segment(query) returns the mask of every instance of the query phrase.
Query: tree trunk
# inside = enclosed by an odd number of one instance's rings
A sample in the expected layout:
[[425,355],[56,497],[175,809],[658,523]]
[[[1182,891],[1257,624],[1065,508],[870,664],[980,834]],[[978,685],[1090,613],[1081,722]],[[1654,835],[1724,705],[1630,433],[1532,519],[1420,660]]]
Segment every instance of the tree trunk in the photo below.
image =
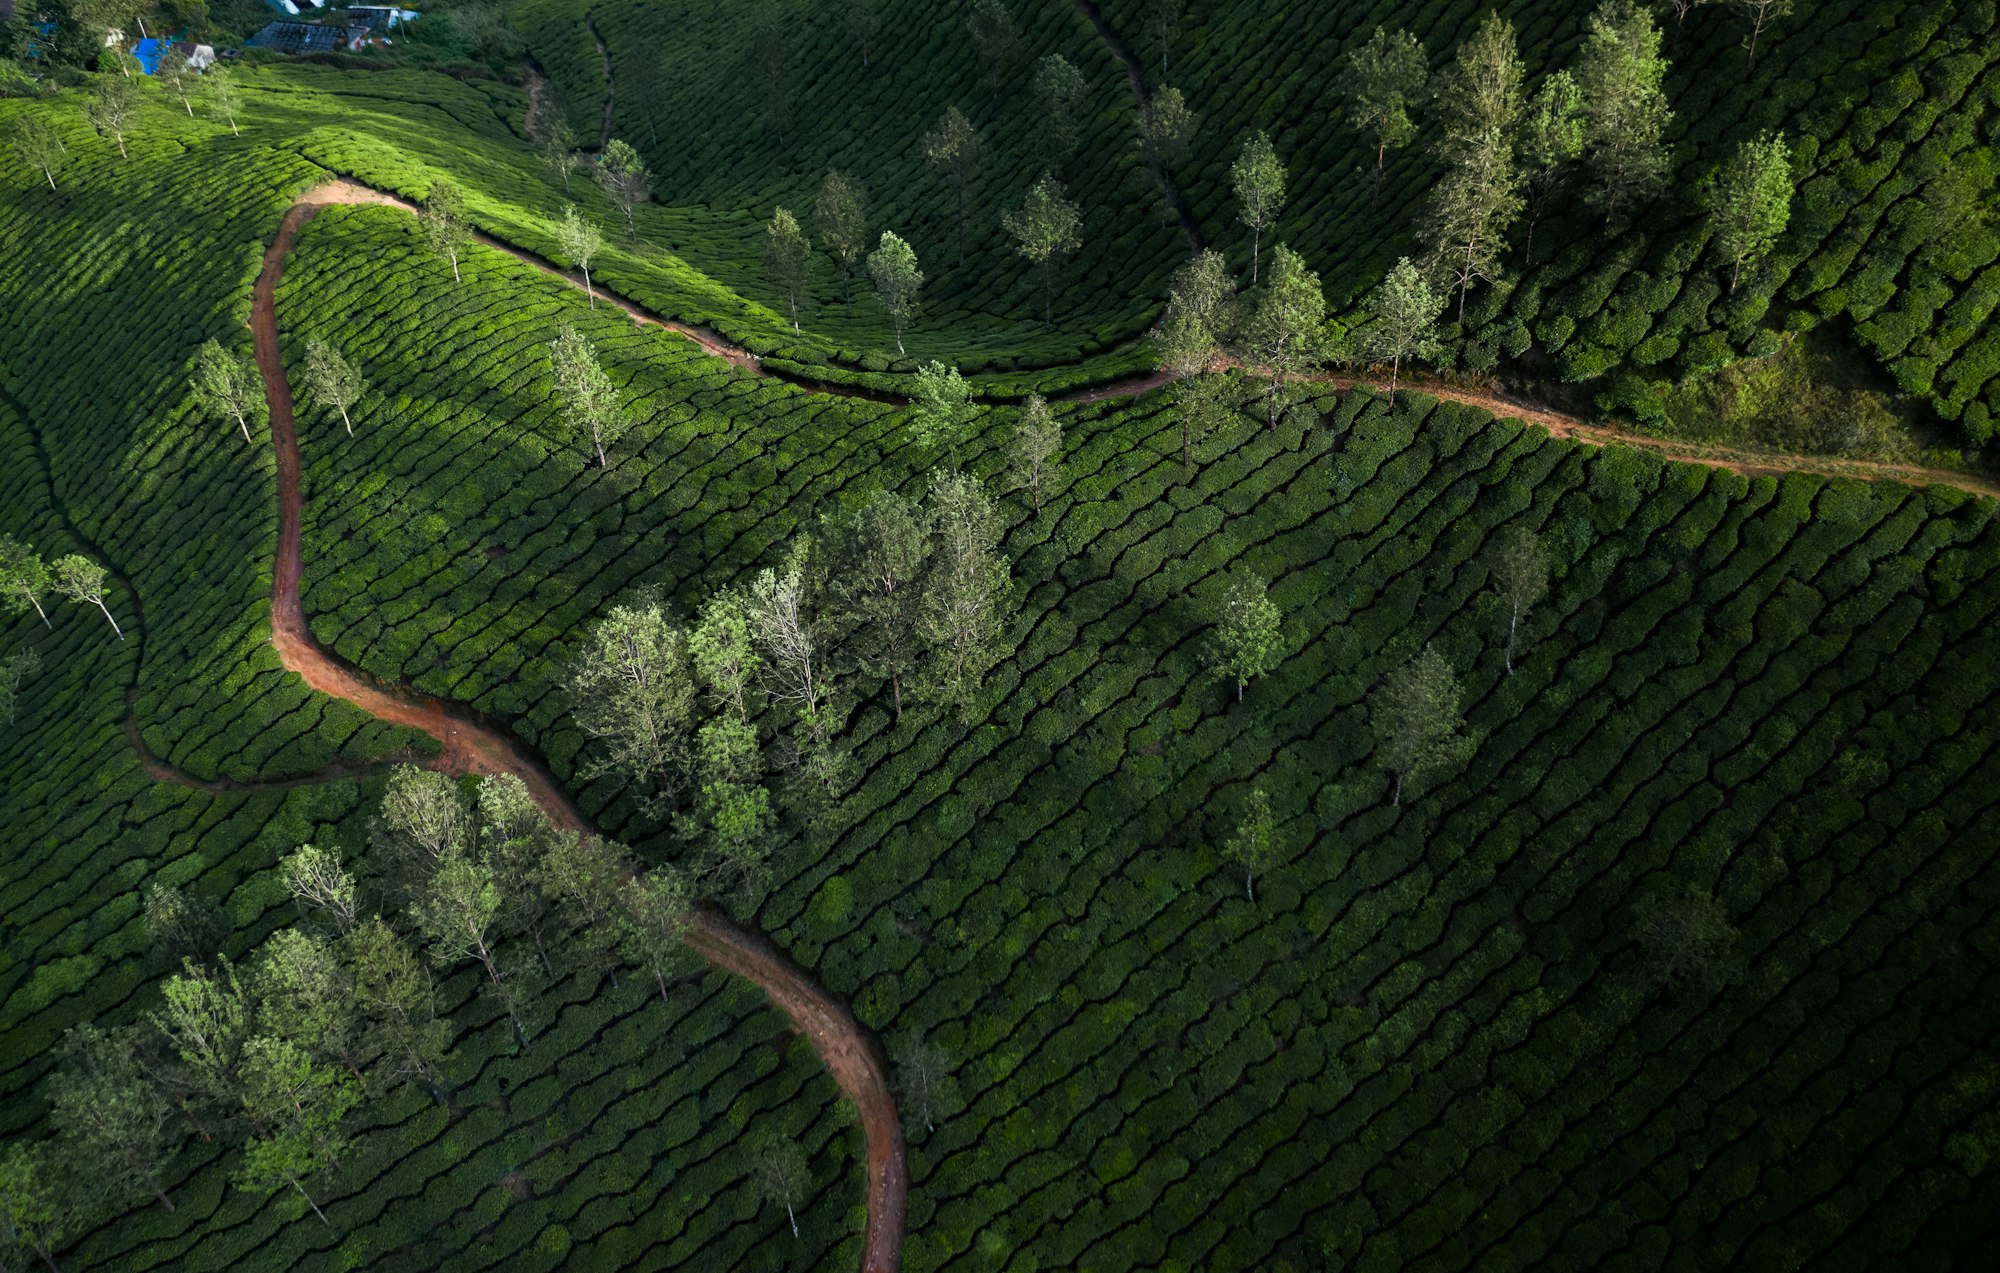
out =
[[600,459],[600,467],[608,469],[608,461],[602,441],[594,430],[593,437]]
[[1378,161],[1373,180],[1373,187],[1371,195],[1371,207],[1379,200],[1380,188],[1386,153],[1386,141],[1379,141],[1378,146]]
[[96,602],[111,624],[121,641],[125,639],[121,629],[100,597]]
[[302,1184],[294,1177],[291,1181],[294,1187],[307,1202],[314,1212],[330,1230],[332,1227],[330,1222],[312,1198],[304,1189]]
[[792,1204],[786,1203],[788,1216],[795,1239],[799,1236],[799,1232]]
[[353,437],[353,431],[348,411],[346,407],[342,405],[341,410],[344,425],[348,436]]
[[238,414],[239,427],[247,443],[253,441],[247,429],[247,418],[242,414]]
[[229,117],[233,136],[240,136],[240,132],[234,119],[233,114]]
[[1246,871],[1246,893],[1249,901],[1254,905],[1254,876],[1252,872]]
[[663,976],[657,969],[655,969],[656,979],[661,995],[663,1003],[672,1006],[668,995],[668,988]]
[[1245,683],[1241,678],[1237,678],[1237,700],[1239,703],[1243,700],[1245,689]]
[[59,1266],[55,1261],[49,1248],[35,1244],[34,1249],[53,1273],[62,1273]]
[[586,289],[591,309],[595,308],[595,297],[589,267],[587,263],[582,267],[586,285]]
[[455,283],[462,283],[462,277],[460,273],[457,252],[454,250],[451,254],[451,258]]
[[121,159],[129,157],[126,150],[122,135],[122,131],[115,133],[120,152]]
[[1253,287],[1257,285],[1258,278],[1260,249],[1261,227],[1253,224],[1253,272],[1252,279]]
[[1505,664],[1508,675],[1513,675],[1512,654],[1518,622],[1518,609],[1516,609],[1510,618],[1510,624],[1508,640],[1505,655]]
[[1391,406],[1393,406],[1399,381],[1400,365],[1400,353],[1392,362],[1392,381],[1390,399]]
[[892,673],[891,678],[896,720],[899,724],[903,715],[903,707],[900,690],[900,679],[898,674]]
[[30,600],[37,612],[43,619],[46,627],[52,630],[52,624],[49,620],[44,609],[40,604],[38,597],[29,594]]
[[1400,803],[1400,797],[1403,786],[1403,773],[1398,772],[1396,780],[1392,802],[1392,806],[1399,807]]
[[1730,287],[1731,295],[1736,290],[1739,282],[1742,265],[1742,260],[1740,257],[1734,262]]
[[53,179],[52,171],[45,168],[45,175],[52,191],[56,191],[56,184]]
[[156,1196],[168,1212],[172,1213],[176,1211],[176,1207],[166,1193],[155,1183],[149,1178],[148,1182]]

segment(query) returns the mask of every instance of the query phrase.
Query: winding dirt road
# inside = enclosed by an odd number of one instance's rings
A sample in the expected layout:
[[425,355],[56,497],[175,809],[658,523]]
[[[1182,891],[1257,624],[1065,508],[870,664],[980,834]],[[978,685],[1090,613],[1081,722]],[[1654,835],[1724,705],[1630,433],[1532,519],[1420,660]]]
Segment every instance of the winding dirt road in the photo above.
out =
[[[310,191],[289,209],[265,255],[254,289],[251,320],[257,364],[264,382],[278,474],[279,529],[272,598],[272,641],[284,665],[316,690],[347,700],[380,719],[417,729],[440,741],[444,750],[430,767],[456,774],[512,774],[522,778],[540,807],[559,825],[586,834],[588,821],[526,744],[470,709],[369,675],[322,648],[310,630],[301,602],[301,463],[290,389],[279,352],[275,291],[299,228],[321,208],[333,203],[399,203],[349,182]],[[899,1269],[909,1182],[906,1150],[884,1056],[872,1036],[848,1011],[762,935],[744,929],[713,909],[701,908],[687,932],[687,943],[713,966],[755,982],[812,1042],[838,1086],[857,1108],[867,1142],[868,1207],[860,1267],[864,1273],[892,1273]]]

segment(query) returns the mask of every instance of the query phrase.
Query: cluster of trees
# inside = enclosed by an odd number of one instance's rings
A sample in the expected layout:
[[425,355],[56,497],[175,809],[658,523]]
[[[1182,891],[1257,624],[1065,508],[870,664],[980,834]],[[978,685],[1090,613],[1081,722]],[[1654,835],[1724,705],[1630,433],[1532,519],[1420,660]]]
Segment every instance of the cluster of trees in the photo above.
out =
[[[122,157],[129,157],[127,140],[138,123],[142,106],[150,95],[145,86],[150,83],[164,96],[178,102],[192,119],[197,98],[203,101],[210,115],[228,122],[234,134],[241,134],[237,119],[239,104],[232,69],[219,63],[200,73],[189,66],[184,52],[177,46],[166,55],[153,76],[134,74],[136,63],[129,53],[106,51],[115,61],[83,97],[80,108],[84,119],[99,136],[111,138]],[[59,189],[55,177],[70,153],[62,131],[43,110],[19,114],[10,137],[16,156],[29,168],[41,173],[51,190]],[[124,74],[109,74],[111,68]]]
[[108,569],[79,554],[68,554],[51,563],[44,560],[31,546],[0,534],[0,597],[10,612],[23,612],[32,608],[50,629],[53,625],[42,602],[53,596],[99,607],[121,641],[125,637],[107,604]]
[[516,776],[481,777],[470,794],[459,779],[406,766],[388,780],[375,837],[389,915],[365,913],[362,887],[333,850],[306,844],[279,864],[301,921],[270,936],[242,971],[218,953],[232,925],[223,909],[191,893],[157,884],[145,896],[145,923],[157,958],[180,969],[164,980],[160,1004],[137,1026],[108,1030],[86,1025],[70,1030],[46,1089],[54,1138],[14,1144],[0,1155],[0,1239],[52,1260],[55,1247],[100,1212],[150,1194],[172,1210],[165,1186],[174,1156],[189,1137],[243,1139],[237,1183],[258,1191],[292,1190],[325,1221],[311,1184],[345,1153],[344,1117],[363,1100],[408,1082],[421,1083],[441,1105],[451,1099],[442,1075],[454,1029],[437,1011],[431,967],[478,966],[486,994],[509,1016],[520,1048],[529,1047],[530,992],[540,977],[556,977],[558,954],[580,972],[612,976],[622,964],[645,968],[665,996],[693,904],[686,877],[668,867],[641,874],[622,846],[553,825]]
[[[197,411],[235,422],[246,442],[253,441],[250,425],[267,421],[267,401],[262,377],[252,353],[232,353],[213,337],[198,348],[189,390]],[[333,343],[314,336],[307,341],[302,380],[314,402],[327,411],[338,415],[348,435],[353,436],[352,410],[370,388],[361,370],[347,360]]]
[[[1668,64],[1660,52],[1661,33],[1649,9],[1633,0],[1606,0],[1590,17],[1573,67],[1551,71],[1530,95],[1512,24],[1490,13],[1434,80],[1421,44],[1410,32],[1377,30],[1343,65],[1340,84],[1350,126],[1376,145],[1378,184],[1386,152],[1407,145],[1419,135],[1418,115],[1430,115],[1445,173],[1430,193],[1421,227],[1421,270],[1425,286],[1455,295],[1461,321],[1470,289],[1502,279],[1511,231],[1525,220],[1525,262],[1533,264],[1533,230],[1553,194],[1581,169],[1590,175],[1586,196],[1612,223],[1662,192],[1673,169],[1665,132],[1673,116],[1663,87]],[[1770,252],[1785,229],[1795,186],[1782,137],[1766,135],[1743,144],[1706,186],[1715,250],[1731,271],[1732,289],[1744,267]],[[1782,9],[1762,3],[1740,6],[1753,20],[1753,36]],[[1693,3],[1678,6],[1682,19]]]
[[[809,825],[841,794],[850,777],[849,756],[839,737],[848,712],[850,677],[871,680],[887,691],[898,721],[911,698],[957,708],[969,718],[986,674],[997,660],[1010,591],[1010,563],[998,550],[1003,527],[995,504],[976,477],[938,469],[920,502],[885,489],[822,519],[788,543],[779,564],[703,601],[691,626],[677,625],[659,596],[645,593],[592,625],[567,675],[573,718],[593,741],[585,777],[613,776],[644,817],[670,823],[692,849],[687,878],[705,891],[759,877],[775,844],[776,812],[765,776],[775,769],[791,778],[783,790]],[[765,732],[776,741],[775,763],[765,763]]]

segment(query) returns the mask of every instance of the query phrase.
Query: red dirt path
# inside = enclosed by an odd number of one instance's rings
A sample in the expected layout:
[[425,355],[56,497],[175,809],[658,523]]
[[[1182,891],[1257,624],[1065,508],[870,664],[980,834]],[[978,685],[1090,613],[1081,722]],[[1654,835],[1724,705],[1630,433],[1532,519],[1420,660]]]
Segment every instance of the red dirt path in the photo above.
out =
[[[541,808],[561,826],[587,833],[589,823],[528,747],[465,707],[378,679],[336,657],[316,642],[301,604],[301,465],[290,390],[279,352],[274,292],[298,230],[321,207],[335,203],[402,203],[365,187],[342,182],[308,192],[288,210],[265,256],[254,287],[251,321],[257,365],[264,381],[278,473],[279,530],[272,599],[272,642],[285,666],[315,690],[347,700],[379,719],[417,729],[440,741],[445,751],[429,767],[458,774],[514,774],[523,780]],[[755,982],[813,1043],[836,1083],[857,1108],[867,1140],[868,1207],[861,1262],[862,1273],[891,1273],[899,1268],[909,1181],[906,1150],[883,1056],[872,1037],[847,1010],[763,936],[738,926],[716,910],[701,908],[688,931],[686,942],[713,966]]]

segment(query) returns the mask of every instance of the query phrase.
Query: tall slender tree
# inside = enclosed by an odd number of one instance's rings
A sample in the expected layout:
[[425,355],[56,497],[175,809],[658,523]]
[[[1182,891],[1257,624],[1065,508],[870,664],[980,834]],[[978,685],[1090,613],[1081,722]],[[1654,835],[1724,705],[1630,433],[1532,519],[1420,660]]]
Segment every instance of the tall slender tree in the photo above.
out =
[[152,75],[162,89],[180,100],[188,117],[193,118],[192,99],[200,80],[200,72],[191,66],[183,44],[174,44],[162,55]]
[[711,595],[703,604],[688,641],[693,666],[713,705],[748,723],[752,718],[752,698],[761,668],[746,597],[739,589],[726,589]]
[[209,109],[229,123],[233,136],[241,136],[237,121],[238,99],[235,90],[235,72],[226,64],[212,64],[203,72],[202,81],[208,102]]
[[880,28],[880,19],[876,0],[846,0],[845,24],[847,32],[855,41],[861,55],[864,69],[869,67],[873,44]]
[[1306,268],[1303,259],[1283,244],[1274,247],[1272,275],[1268,283],[1253,296],[1239,334],[1243,350],[1266,369],[1271,380],[1265,395],[1268,426],[1275,428],[1285,405],[1288,380],[1308,373],[1320,363],[1324,350],[1325,302],[1319,276]]
[[1044,303],[1044,327],[1051,326],[1054,276],[1062,259],[1079,249],[1081,216],[1077,205],[1066,198],[1062,184],[1046,172],[1030,190],[1019,207],[1006,214],[1002,221],[1021,255],[1031,263],[1040,280]]
[[78,1175],[79,1166],[52,1141],[16,1142],[0,1151],[0,1254],[12,1258],[17,1248],[26,1248],[45,1263],[52,1273],[62,1273],[53,1253],[78,1229],[83,1213],[82,1198],[84,1187]]
[[676,794],[686,765],[688,736],[694,712],[694,689],[685,634],[671,622],[659,600],[644,596],[636,604],[616,606],[587,632],[584,647],[572,664],[568,680],[573,715],[586,735],[597,741],[598,757],[583,770],[588,776],[615,775],[625,780],[628,795],[645,816],[658,816]]
[[984,137],[959,108],[952,105],[920,142],[927,162],[944,176],[953,193],[956,253],[958,267],[964,266],[968,190],[981,176],[987,150]]
[[338,412],[349,436],[354,435],[349,411],[367,390],[367,383],[359,369],[350,364],[331,343],[315,335],[307,340],[305,375],[308,388],[317,402]]
[[562,185],[566,197],[571,194],[573,178],[585,162],[585,158],[577,148],[577,138],[573,128],[559,106],[551,106],[538,113],[547,119],[541,126],[536,151],[543,164]]
[[1605,0],[1587,21],[1585,38],[1578,56],[1576,79],[1583,106],[1587,156],[1599,182],[1594,196],[1611,223],[1620,210],[1655,194],[1666,181],[1671,159],[1663,134],[1672,117],[1663,86],[1668,63],[1659,55],[1660,34],[1650,13],[1633,0]]
[[327,938],[294,927],[275,931],[260,948],[252,979],[259,1032],[286,1039],[326,1064],[339,1063],[358,1081],[362,1078],[357,1055],[359,1021],[351,970]]
[[1200,120],[1199,115],[1189,107],[1180,89],[1169,86],[1158,89],[1139,107],[1137,119],[1141,153],[1156,176],[1162,200],[1163,224],[1172,213],[1175,188],[1174,171],[1187,161]]
[[1788,148],[1783,134],[1765,133],[1741,144],[1716,179],[1710,195],[1710,227],[1717,253],[1731,266],[1730,291],[1736,291],[1744,267],[1768,255],[1787,228],[1795,187]]
[[10,611],[24,611],[31,608],[44,620],[45,627],[53,629],[41,600],[52,590],[52,574],[46,563],[30,546],[5,535],[0,535],[0,597]]
[[1253,789],[1246,803],[1244,814],[1234,833],[1224,845],[1224,854],[1246,871],[1246,898],[1254,904],[1254,879],[1256,874],[1269,869],[1275,863],[1277,848],[1273,818],[1268,792],[1260,785]]
[[1168,74],[1171,49],[1180,32],[1187,8],[1187,0],[1147,0],[1141,15],[1141,28],[1144,38],[1158,50],[1162,75]]
[[1732,0],[1733,5],[1750,25],[1750,34],[1747,44],[1747,64],[1753,68],[1759,39],[1767,25],[1791,14],[1795,0]]
[[338,851],[307,843],[279,863],[280,875],[294,899],[302,918],[321,916],[336,935],[344,936],[354,928],[359,919],[359,904],[355,880],[342,865]]
[[121,158],[129,158],[126,146],[126,136],[132,127],[140,106],[139,87],[127,76],[115,79],[105,74],[99,77],[95,88],[84,100],[83,111],[86,119],[100,135],[109,134],[114,137]]
[[342,947],[353,971],[355,1000],[364,1017],[364,1045],[377,1059],[371,1072],[380,1081],[418,1080],[424,1083],[442,1106],[441,1067],[450,1047],[451,1026],[436,1013],[434,985],[427,969],[409,945],[378,916],[362,921],[346,939]]
[[1242,700],[1247,682],[1276,668],[1281,650],[1281,615],[1269,596],[1264,580],[1245,572],[1228,582],[1215,617],[1215,634],[1211,651],[1211,664],[1218,676],[1234,682],[1238,701]]
[[920,446],[930,449],[943,445],[955,467],[957,443],[978,415],[978,408],[971,401],[971,388],[955,367],[932,361],[920,366],[912,379],[909,420],[912,434]]
[[599,184],[625,217],[629,235],[636,238],[635,210],[637,205],[652,197],[652,177],[636,149],[624,140],[614,138],[606,145],[595,166],[594,174]]
[[904,334],[908,324],[918,311],[924,276],[918,266],[915,254],[906,242],[894,233],[885,231],[877,248],[868,256],[868,266],[878,294],[893,326],[899,354],[905,353]]
[[1521,141],[1528,227],[1525,254],[1527,264],[1534,264],[1533,232],[1549,195],[1561,185],[1584,150],[1586,136],[1581,94],[1574,78],[1565,70],[1557,70],[1546,77],[1525,114]]
[[1341,70],[1337,92],[1345,100],[1350,126],[1378,148],[1372,198],[1378,198],[1387,151],[1407,144],[1417,133],[1410,111],[1423,97],[1428,81],[1428,64],[1421,45],[1411,33],[1400,29],[1390,34],[1378,26],[1368,43],[1350,53]]
[[785,297],[796,335],[800,332],[799,303],[808,281],[812,262],[812,244],[791,212],[779,206],[766,227],[763,248],[763,264],[767,279]]
[[418,214],[419,229],[426,245],[433,254],[447,259],[452,267],[455,282],[462,282],[460,260],[471,240],[471,230],[462,190],[453,182],[443,177],[433,181]]
[[18,705],[23,687],[41,668],[40,655],[34,649],[21,649],[0,660],[0,704],[5,706],[8,726],[17,724]]
[[835,629],[825,552],[811,534],[794,537],[779,568],[767,568],[754,579],[748,593],[748,612],[764,667],[763,683],[771,703],[793,715],[792,762],[807,809],[816,811],[839,790],[846,777],[846,756],[835,738],[840,716],[835,704],[831,645]]
[[1048,162],[1057,169],[1064,169],[1075,156],[1081,134],[1082,120],[1080,111],[1088,92],[1088,84],[1081,72],[1061,54],[1050,53],[1036,64],[1032,85],[1040,115],[1043,142]]
[[922,579],[932,551],[932,530],[919,506],[895,492],[877,489],[860,507],[834,521],[833,555],[837,565],[836,588],[845,623],[855,629],[855,659],[863,673],[889,682],[897,722],[903,715],[903,684],[918,667],[923,651],[919,632]]
[[1261,236],[1274,226],[1285,201],[1286,172],[1267,134],[1260,131],[1247,140],[1232,167],[1232,180],[1238,206],[1239,219],[1251,230],[1253,245],[1252,285],[1258,282]]
[[52,587],[57,594],[79,603],[96,605],[111,625],[120,640],[124,640],[124,634],[108,607],[106,597],[107,569],[81,555],[71,554],[58,559],[52,566]]
[[1524,525],[1516,525],[1498,539],[1492,568],[1496,585],[1508,610],[1509,619],[1504,661],[1507,673],[1511,675],[1515,669],[1512,660],[1520,619],[1548,592],[1550,567],[1547,547],[1539,534]]
[[869,244],[865,197],[860,187],[842,172],[830,169],[823,182],[815,203],[815,223],[820,239],[840,268],[843,303],[851,315],[851,278],[863,261]]
[[464,848],[455,848],[442,856],[426,890],[413,908],[417,928],[429,944],[433,961],[444,968],[475,958],[487,975],[493,998],[507,1012],[522,1050],[528,1048],[526,1029],[517,992],[503,977],[495,944],[495,928],[502,900],[491,865]]
[[1408,258],[1402,258],[1366,301],[1366,321],[1360,346],[1367,357],[1392,363],[1391,401],[1399,385],[1401,363],[1407,359],[1434,356],[1437,345],[1434,326],[1446,302],[1434,290]]
[[608,468],[608,451],[628,430],[632,421],[620,402],[618,391],[598,359],[593,345],[571,324],[564,323],[550,346],[552,371],[565,424],[575,435],[587,432],[602,467]]
[[1003,0],[971,0],[966,20],[967,30],[980,66],[981,74],[989,89],[993,104],[996,108],[1020,53],[1021,39],[1012,14]]
[[691,883],[682,872],[664,864],[632,880],[626,891],[626,909],[621,918],[625,955],[654,975],[663,1002],[669,1002],[667,977],[688,957],[684,937],[692,917],[694,905]]
[[133,1036],[126,1031],[107,1032],[86,1023],[66,1030],[61,1051],[62,1061],[50,1079],[47,1094],[59,1143],[89,1166],[96,1181],[141,1189],[154,1195],[168,1212],[176,1210],[161,1181],[163,1170],[174,1149],[171,1127],[173,1108],[154,1079],[138,1063]]
[[979,480],[971,475],[942,470],[934,472],[926,507],[937,527],[935,558],[923,599],[921,631],[932,652],[931,694],[940,701],[957,705],[969,724],[984,677],[996,661],[1010,585],[1010,563],[998,550],[1002,528],[996,507]]
[[1447,146],[1448,167],[1433,191],[1426,212],[1424,233],[1430,244],[1429,263],[1434,272],[1448,279],[1457,293],[1457,318],[1463,324],[1468,291],[1476,282],[1493,282],[1499,279],[1506,235],[1525,207],[1520,192],[1522,177],[1507,133],[1491,128],[1479,137]]
[[1042,485],[1062,444],[1062,427],[1046,400],[1041,395],[1031,395],[1023,407],[1016,425],[1011,450],[1012,471],[1016,482],[1030,491],[1034,509],[1040,510],[1042,499]]
[[1459,708],[1462,691],[1450,667],[1434,647],[1426,644],[1413,659],[1390,673],[1376,692],[1370,711],[1380,762],[1395,778],[1393,804],[1399,805],[1406,782],[1425,782],[1437,774],[1464,764],[1474,749],[1474,740],[1464,735],[1464,721]]
[[246,442],[252,441],[247,420],[258,417],[265,404],[261,378],[252,357],[231,355],[217,340],[209,339],[198,349],[191,389],[197,409],[212,414],[229,416],[237,422]]
[[67,153],[59,132],[39,113],[23,113],[15,122],[12,141],[16,155],[25,165],[42,171],[51,191],[57,190],[53,171],[63,163]]
[[558,249],[583,273],[590,308],[595,308],[595,297],[591,274],[591,263],[602,248],[603,242],[601,227],[582,216],[574,204],[565,204],[555,232]]

